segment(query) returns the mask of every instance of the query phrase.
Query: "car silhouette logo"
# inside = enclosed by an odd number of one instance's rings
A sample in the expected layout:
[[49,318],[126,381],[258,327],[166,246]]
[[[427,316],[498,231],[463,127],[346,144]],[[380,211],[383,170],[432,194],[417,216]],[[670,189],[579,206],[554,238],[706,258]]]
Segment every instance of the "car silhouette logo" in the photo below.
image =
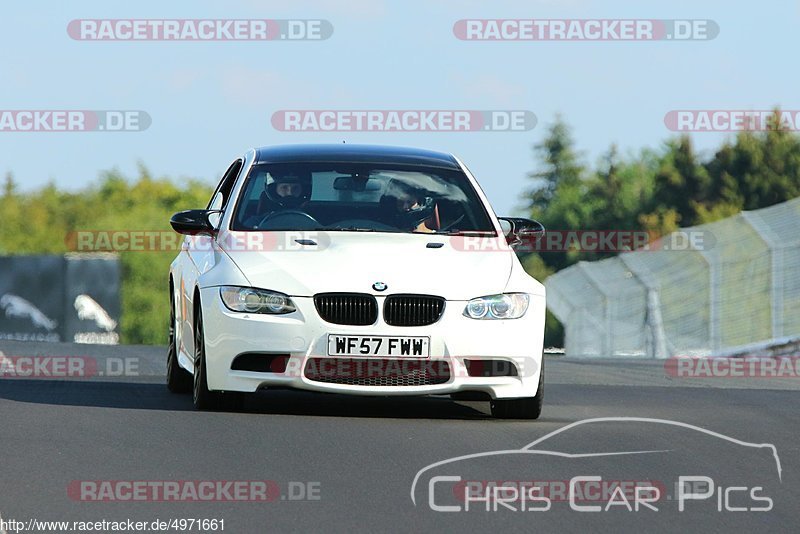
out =
[[373,289],[377,291],[384,291],[388,288],[387,284],[386,284],[382,282],[375,282],[372,286]]

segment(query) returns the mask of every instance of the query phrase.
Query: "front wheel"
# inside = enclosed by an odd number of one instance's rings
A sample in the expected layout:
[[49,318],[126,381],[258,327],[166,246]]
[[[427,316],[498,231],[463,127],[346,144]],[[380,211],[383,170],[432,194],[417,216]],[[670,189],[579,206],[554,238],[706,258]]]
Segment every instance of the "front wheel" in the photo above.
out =
[[538,419],[541,413],[543,405],[544,389],[544,357],[542,357],[539,382],[536,395],[533,397],[528,397],[509,399],[496,399],[490,401],[491,413],[495,418],[508,419],[527,419],[531,420]]
[[196,312],[195,327],[195,347],[193,379],[193,403],[196,410],[215,410],[220,408],[221,404],[221,393],[216,391],[210,391],[207,382],[207,375],[204,336],[202,313],[199,305]]

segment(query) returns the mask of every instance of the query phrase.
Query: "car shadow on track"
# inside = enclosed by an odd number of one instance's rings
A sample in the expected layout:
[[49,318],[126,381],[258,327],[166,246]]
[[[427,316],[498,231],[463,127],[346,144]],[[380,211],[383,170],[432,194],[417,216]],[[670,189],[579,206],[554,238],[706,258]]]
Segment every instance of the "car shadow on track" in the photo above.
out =
[[332,417],[397,418],[424,419],[465,419],[470,420],[491,419],[488,409],[488,403],[474,402],[467,403],[454,401],[446,397],[380,397],[358,396],[283,390],[266,390],[247,396],[242,411],[249,413]]
[[[240,410],[230,410],[253,414],[341,417],[480,420],[491,419],[487,402],[470,402],[454,401],[446,397],[368,397],[284,390],[266,390],[247,395]],[[125,409],[181,411],[193,410],[191,396],[170,393],[163,384],[133,382],[9,379],[0,381],[0,399],[21,402],[67,406],[99,407]]]

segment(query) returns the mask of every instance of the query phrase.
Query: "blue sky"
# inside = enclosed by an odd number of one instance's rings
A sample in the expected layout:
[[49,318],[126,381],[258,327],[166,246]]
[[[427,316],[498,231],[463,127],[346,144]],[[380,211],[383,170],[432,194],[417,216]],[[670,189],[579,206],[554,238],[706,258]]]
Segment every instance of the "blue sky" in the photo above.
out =
[[[232,159],[250,146],[305,142],[385,143],[429,148],[457,153],[477,176],[499,214],[511,214],[527,184],[526,174],[537,167],[530,146],[540,141],[557,112],[566,118],[586,162],[594,163],[614,142],[625,152],[657,147],[671,136],[662,119],[671,109],[799,109],[800,72],[796,64],[800,3],[783,0],[752,3],[681,1],[437,1],[300,0],[284,2],[246,0],[222,2],[141,2],[134,3],[33,1],[4,4],[0,25],[3,53],[0,57],[0,109],[144,109],[154,120],[144,132],[38,133],[0,132],[0,173],[11,171],[25,191],[52,182],[73,190],[96,180],[101,171],[115,167],[132,177],[140,160],[156,175],[216,181]],[[335,29],[330,40],[287,42],[84,42],[70,39],[65,29],[70,20],[82,18],[207,18],[328,19]],[[453,22],[466,18],[588,18],[713,19],[721,29],[715,40],[683,42],[469,42],[454,38]],[[280,109],[521,109],[534,111],[540,124],[526,132],[284,133],[272,129],[270,115]],[[711,152],[725,134],[693,133],[699,149]]]

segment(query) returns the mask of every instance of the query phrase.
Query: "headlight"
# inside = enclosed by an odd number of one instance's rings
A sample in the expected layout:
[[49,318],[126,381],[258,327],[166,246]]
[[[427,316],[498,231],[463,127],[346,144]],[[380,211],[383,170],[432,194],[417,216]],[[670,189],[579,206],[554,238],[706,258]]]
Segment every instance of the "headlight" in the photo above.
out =
[[287,295],[272,291],[260,289],[244,287],[224,286],[220,288],[220,296],[225,306],[231,311],[249,313],[278,314],[285,314],[293,312],[297,309],[292,301]]
[[521,317],[526,313],[529,302],[529,298],[528,294],[520,293],[508,293],[482,297],[470,300],[464,310],[464,315],[474,319],[515,319]]

